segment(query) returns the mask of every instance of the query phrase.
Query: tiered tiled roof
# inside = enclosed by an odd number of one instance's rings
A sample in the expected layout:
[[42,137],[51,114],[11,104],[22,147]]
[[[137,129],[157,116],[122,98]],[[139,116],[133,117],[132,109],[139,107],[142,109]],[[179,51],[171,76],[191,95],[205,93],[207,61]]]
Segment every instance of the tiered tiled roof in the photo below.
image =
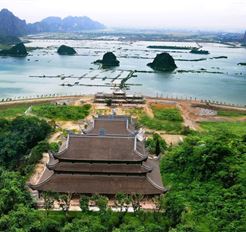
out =
[[95,194],[95,193],[113,195],[119,192],[124,192],[129,194],[138,193],[146,195],[154,195],[163,193],[164,189],[162,185],[158,164],[153,163],[156,161],[149,160],[145,153],[144,144],[137,139],[130,119],[126,117],[99,117],[95,119],[93,128],[89,129],[88,134],[82,135],[69,135],[65,149],[54,155],[50,154],[50,158],[47,167],[39,181],[34,185],[29,185],[32,189],[40,191],[67,192],[72,193]]

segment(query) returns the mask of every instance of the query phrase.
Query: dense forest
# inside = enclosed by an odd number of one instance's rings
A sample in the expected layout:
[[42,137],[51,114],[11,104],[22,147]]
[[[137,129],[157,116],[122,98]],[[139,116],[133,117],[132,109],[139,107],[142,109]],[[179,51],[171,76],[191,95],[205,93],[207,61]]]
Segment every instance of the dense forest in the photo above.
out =
[[245,210],[246,200],[246,135],[238,136],[226,130],[216,131],[208,133],[191,135],[187,137],[184,143],[179,146],[172,148],[163,158],[161,164],[161,169],[165,185],[171,188],[165,198],[166,200],[165,214],[171,224],[170,226],[176,228],[176,231],[245,231],[246,225],[246,214]]
[[[223,130],[215,130],[211,132],[194,132],[188,135],[183,143],[177,146],[169,147],[162,142],[157,146],[158,137],[154,135],[153,140],[148,140],[147,145],[153,149],[153,153],[157,153],[156,148],[160,146],[159,152],[163,153],[161,160],[161,172],[163,177],[164,185],[168,188],[168,192],[163,197],[156,199],[157,207],[156,212],[143,212],[139,206],[134,213],[122,212],[113,212],[107,208],[107,198],[102,196],[94,198],[100,210],[99,212],[88,212],[88,200],[85,196],[81,198],[81,212],[67,212],[67,210],[55,211],[49,211],[49,207],[44,211],[37,210],[30,194],[26,188],[26,181],[38,160],[42,157],[42,153],[52,148],[46,139],[53,129],[46,121],[33,117],[18,117],[12,120],[0,119],[0,231],[8,231],[12,232],[21,231],[59,231],[68,232],[72,231],[95,232],[101,231],[128,232],[157,232],[170,231],[174,232],[193,231],[239,231],[245,231],[246,225],[246,215],[245,211],[246,199],[246,135],[239,135]],[[119,205],[124,204],[130,197],[121,195],[116,199]]]

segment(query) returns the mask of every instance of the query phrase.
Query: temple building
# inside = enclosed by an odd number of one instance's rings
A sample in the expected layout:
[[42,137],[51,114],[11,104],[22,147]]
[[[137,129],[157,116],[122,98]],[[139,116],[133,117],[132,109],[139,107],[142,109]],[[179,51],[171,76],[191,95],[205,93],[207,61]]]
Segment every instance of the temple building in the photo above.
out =
[[97,103],[107,103],[108,100],[111,100],[111,104],[113,105],[124,104],[144,104],[145,102],[145,100],[143,96],[142,95],[134,94],[127,94],[123,91],[122,90],[118,90],[111,93],[105,93],[99,92],[95,94],[95,97],[94,102]]
[[149,196],[162,194],[165,190],[162,184],[158,162],[149,158],[145,150],[143,138],[135,131],[133,122],[131,118],[124,116],[98,116],[87,129],[86,134],[70,134],[67,139],[65,146],[56,154],[50,154],[50,158],[45,170],[41,177],[36,184],[29,186],[34,190],[39,192],[48,191],[63,193],[84,194],[92,195],[90,194],[114,195],[119,192],[123,192],[127,194],[133,194],[137,193]]

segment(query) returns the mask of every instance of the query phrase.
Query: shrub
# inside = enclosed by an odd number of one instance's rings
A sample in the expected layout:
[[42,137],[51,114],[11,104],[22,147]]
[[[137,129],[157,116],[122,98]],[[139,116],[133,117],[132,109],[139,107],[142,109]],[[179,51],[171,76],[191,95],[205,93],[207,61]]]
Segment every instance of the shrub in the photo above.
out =
[[83,119],[88,116],[92,105],[86,104],[82,106],[72,106],[62,105],[44,104],[46,105],[41,105],[33,106],[32,109],[32,113],[36,114],[38,116],[56,120],[63,120],[65,121],[70,120],[78,120]]

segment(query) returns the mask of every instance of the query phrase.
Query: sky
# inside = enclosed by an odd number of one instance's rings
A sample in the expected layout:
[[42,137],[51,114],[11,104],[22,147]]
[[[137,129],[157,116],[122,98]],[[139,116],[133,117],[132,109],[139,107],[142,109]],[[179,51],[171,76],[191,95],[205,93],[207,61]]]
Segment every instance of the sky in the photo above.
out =
[[63,17],[70,16],[87,16],[104,24],[108,27],[137,28],[156,29],[189,29],[212,30],[227,30],[234,31],[246,29],[246,0],[0,0],[0,8],[6,8],[13,12],[16,16],[29,22],[35,22],[49,16],[58,16]]

